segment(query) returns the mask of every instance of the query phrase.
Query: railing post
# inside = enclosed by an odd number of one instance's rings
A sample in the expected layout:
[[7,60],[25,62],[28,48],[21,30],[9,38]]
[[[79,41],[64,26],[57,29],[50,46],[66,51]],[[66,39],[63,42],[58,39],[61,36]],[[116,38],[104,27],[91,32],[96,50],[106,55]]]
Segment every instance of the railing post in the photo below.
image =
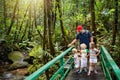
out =
[[[61,58],[60,59],[60,67],[62,67],[64,63],[64,61],[63,57]],[[61,77],[64,75],[64,67],[62,68],[60,73]]]
[[120,80],[120,70],[118,66],[117,65],[108,52],[103,45],[102,47],[101,45],[101,55],[100,53],[101,57],[102,66],[106,80]]

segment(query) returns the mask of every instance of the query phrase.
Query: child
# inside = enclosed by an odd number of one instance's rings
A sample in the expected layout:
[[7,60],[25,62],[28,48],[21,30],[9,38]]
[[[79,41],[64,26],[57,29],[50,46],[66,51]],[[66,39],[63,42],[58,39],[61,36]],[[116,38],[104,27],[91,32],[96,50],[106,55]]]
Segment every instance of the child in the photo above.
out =
[[89,67],[88,76],[90,76],[92,67],[94,68],[94,73],[97,74],[96,66],[97,62],[97,56],[99,55],[100,51],[99,50],[95,48],[95,44],[96,43],[92,42],[90,44],[89,57],[90,55],[89,62]]
[[74,62],[75,72],[79,73],[79,60],[78,53],[76,48],[73,48],[72,51],[73,54],[74,52]]
[[80,46],[81,51],[80,49],[81,57],[81,65],[80,72],[82,72],[83,68],[86,73],[87,71],[87,54],[88,50],[85,48],[87,47],[86,44],[82,43]]

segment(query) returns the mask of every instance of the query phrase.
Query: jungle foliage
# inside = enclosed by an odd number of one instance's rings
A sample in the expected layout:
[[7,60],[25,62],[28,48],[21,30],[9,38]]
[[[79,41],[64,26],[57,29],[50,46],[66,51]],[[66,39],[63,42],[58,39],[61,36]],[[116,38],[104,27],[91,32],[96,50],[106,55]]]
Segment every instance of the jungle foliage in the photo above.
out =
[[[120,4],[120,0],[0,0],[0,56],[5,56],[10,52],[15,51],[19,51],[27,53],[29,57],[30,56],[34,57],[32,61],[34,62],[32,63],[28,69],[28,70],[30,74],[34,71],[38,69],[40,67],[45,64],[56,56],[60,54],[60,52],[66,49],[68,44],[75,38],[77,25],[81,24],[86,29],[90,30],[93,34],[95,37],[97,41],[97,46],[100,47],[100,45],[104,45],[109,51],[119,66],[120,66],[119,58],[120,56],[120,48],[119,50],[120,44],[120,36],[119,38],[120,31],[120,27],[119,29],[120,23],[120,8],[119,10]],[[45,74],[48,80],[50,75],[51,71],[49,71],[45,73]],[[6,52],[5,48],[9,48],[10,50]],[[0,57],[1,61],[5,57]],[[57,64],[53,68],[57,68]]]

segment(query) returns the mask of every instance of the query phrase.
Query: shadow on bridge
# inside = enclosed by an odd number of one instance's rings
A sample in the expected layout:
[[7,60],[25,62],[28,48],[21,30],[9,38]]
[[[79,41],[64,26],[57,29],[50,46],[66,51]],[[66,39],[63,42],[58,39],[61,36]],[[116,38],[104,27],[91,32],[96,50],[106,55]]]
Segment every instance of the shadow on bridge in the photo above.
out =
[[100,63],[100,61],[97,65],[97,68],[98,74],[94,74],[94,72],[91,72],[93,73],[89,76],[87,76],[87,73],[83,71],[81,72],[83,73],[75,73],[73,68],[72,70],[71,70],[65,80],[106,80],[104,78],[104,74],[101,68]]

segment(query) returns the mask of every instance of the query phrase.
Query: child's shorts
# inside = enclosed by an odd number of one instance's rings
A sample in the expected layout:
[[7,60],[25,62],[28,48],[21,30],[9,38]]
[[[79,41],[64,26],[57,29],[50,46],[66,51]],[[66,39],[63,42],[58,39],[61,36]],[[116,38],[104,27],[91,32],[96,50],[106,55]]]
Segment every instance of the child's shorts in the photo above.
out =
[[97,63],[97,59],[90,59],[90,63]]

